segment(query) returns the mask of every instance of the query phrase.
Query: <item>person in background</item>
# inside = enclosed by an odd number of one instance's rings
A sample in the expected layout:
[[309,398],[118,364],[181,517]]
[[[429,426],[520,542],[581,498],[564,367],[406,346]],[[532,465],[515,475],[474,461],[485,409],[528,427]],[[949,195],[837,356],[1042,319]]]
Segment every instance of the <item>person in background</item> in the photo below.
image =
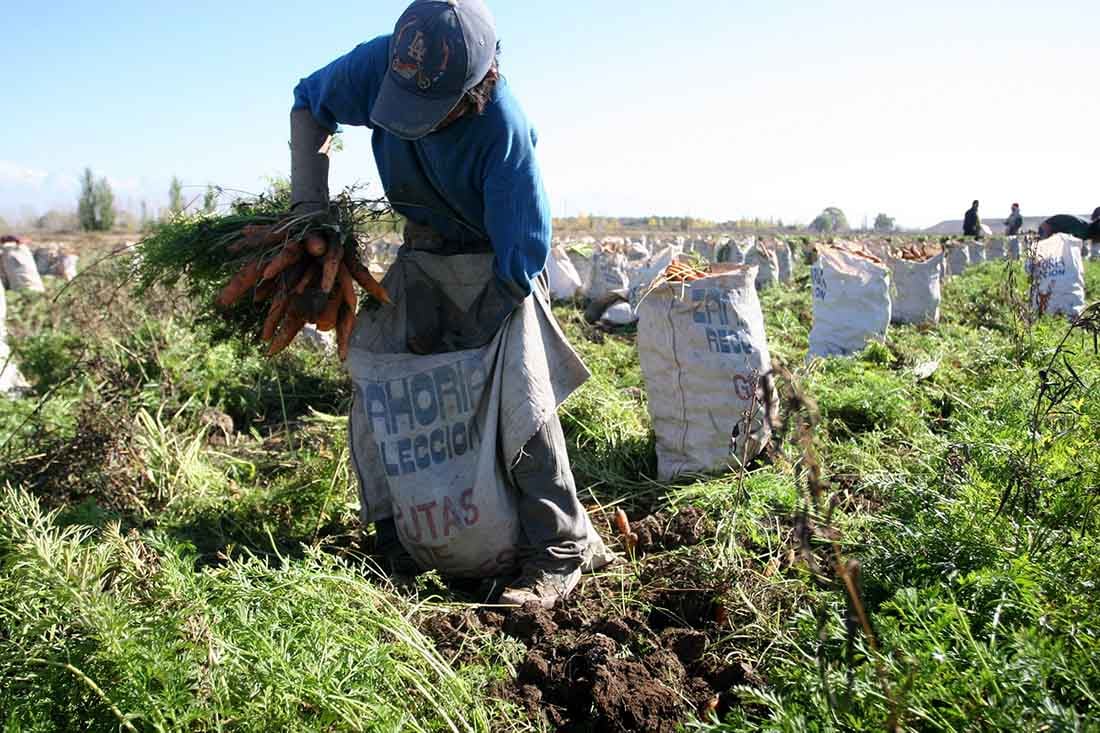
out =
[[1020,207],[1018,203],[1013,203],[1010,216],[1004,221],[1005,229],[1005,234],[1009,236],[1013,236],[1019,233],[1023,225],[1023,218],[1020,212]]
[[1039,239],[1045,239],[1056,234],[1067,234],[1082,240],[1100,241],[1100,209],[1094,211],[1092,221],[1088,222],[1077,216],[1063,214],[1050,217],[1040,224],[1038,229]]
[[1100,221],[1100,207],[1097,207],[1092,214],[1091,221],[1094,222]]
[[978,211],[979,209],[979,201],[975,200],[970,208],[964,216],[963,232],[964,236],[978,237],[982,235],[981,223]]

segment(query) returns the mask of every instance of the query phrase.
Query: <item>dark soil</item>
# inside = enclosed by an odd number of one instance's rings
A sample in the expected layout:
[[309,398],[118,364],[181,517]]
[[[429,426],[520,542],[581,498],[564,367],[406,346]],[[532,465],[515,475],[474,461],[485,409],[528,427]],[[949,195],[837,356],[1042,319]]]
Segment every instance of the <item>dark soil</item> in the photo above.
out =
[[460,664],[474,660],[486,634],[502,633],[525,644],[527,651],[514,680],[499,693],[559,731],[674,731],[691,715],[722,715],[733,701],[728,692],[734,684],[763,684],[750,667],[716,654],[717,641],[721,639],[724,603],[730,580],[716,575],[687,550],[713,534],[715,528],[700,510],[686,507],[675,514],[659,514],[632,521],[632,530],[638,537],[635,556],[652,553],[638,568],[632,592],[643,602],[622,607],[618,578],[587,579],[574,595],[552,612],[531,604],[506,616],[492,610],[468,611],[427,619],[422,627],[444,654]]

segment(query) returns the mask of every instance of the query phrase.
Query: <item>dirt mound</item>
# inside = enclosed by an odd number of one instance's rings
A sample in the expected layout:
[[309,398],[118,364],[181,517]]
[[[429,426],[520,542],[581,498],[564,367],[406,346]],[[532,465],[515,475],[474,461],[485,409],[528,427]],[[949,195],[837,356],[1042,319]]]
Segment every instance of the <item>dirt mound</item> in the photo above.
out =
[[545,720],[552,728],[567,731],[674,731],[692,714],[725,713],[731,701],[727,691],[735,684],[760,684],[752,669],[718,654],[718,642],[728,630],[723,612],[731,581],[704,563],[690,550],[714,534],[714,524],[702,511],[689,506],[678,511],[654,514],[629,523],[636,538],[635,559],[648,555],[629,579],[633,601],[625,604],[620,577],[589,578],[575,595],[552,612],[532,603],[505,616],[490,610],[454,612],[426,620],[421,626],[447,657],[460,663],[473,660],[486,635],[502,633],[523,643],[528,649],[514,680],[498,693]]

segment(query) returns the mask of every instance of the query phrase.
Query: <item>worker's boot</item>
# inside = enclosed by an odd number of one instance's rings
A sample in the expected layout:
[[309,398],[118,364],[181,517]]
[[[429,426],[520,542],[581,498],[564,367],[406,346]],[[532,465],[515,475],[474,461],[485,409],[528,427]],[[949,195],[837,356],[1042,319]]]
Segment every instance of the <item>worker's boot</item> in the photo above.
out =
[[391,518],[375,522],[375,555],[383,571],[396,581],[410,579],[420,575],[423,571],[415,560],[400,541],[394,520]]
[[519,607],[531,602],[536,602],[546,609],[550,609],[569,595],[579,582],[581,575],[580,562],[568,562],[548,567],[529,566],[520,577],[506,588],[499,599],[499,604]]

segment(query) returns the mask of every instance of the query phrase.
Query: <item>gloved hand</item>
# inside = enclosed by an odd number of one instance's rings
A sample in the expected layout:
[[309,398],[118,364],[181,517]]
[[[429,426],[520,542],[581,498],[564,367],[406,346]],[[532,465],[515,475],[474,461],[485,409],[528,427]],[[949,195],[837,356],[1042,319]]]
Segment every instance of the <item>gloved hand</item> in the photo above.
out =
[[292,109],[291,116],[291,204],[294,214],[309,213],[326,209],[329,201],[328,188],[329,162],[328,151],[331,140],[331,133],[318,123],[308,109]]

